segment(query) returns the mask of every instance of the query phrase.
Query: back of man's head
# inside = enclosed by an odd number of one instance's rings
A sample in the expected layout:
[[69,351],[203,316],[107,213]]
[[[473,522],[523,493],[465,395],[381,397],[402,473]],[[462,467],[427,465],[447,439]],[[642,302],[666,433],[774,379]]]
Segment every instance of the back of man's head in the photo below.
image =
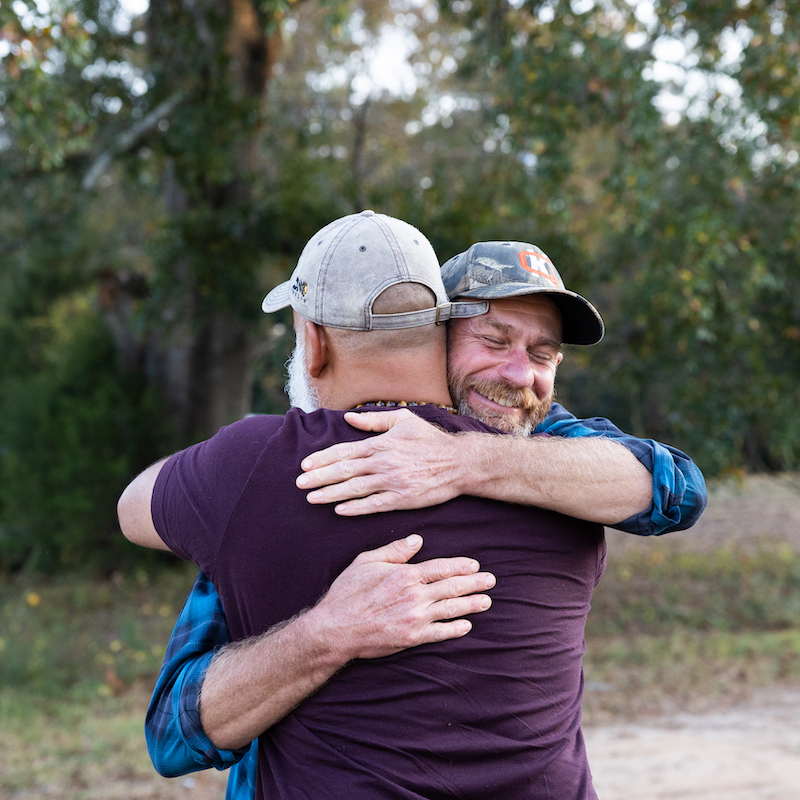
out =
[[309,348],[309,373],[324,404],[337,408],[344,403],[381,398],[442,402],[438,397],[446,395],[444,333],[443,323],[450,318],[474,316],[487,312],[486,301],[451,303],[447,298],[436,254],[424,235],[408,223],[369,211],[339,219],[322,229],[307,243],[289,280],[271,291],[261,306],[267,312],[291,305],[298,319],[313,323]]
[[[364,331],[330,327],[326,327],[327,334],[338,347],[346,350],[352,355],[359,353],[364,357],[397,354],[429,346],[444,334],[442,327],[432,323],[406,328],[387,328]],[[424,310],[435,310],[437,298],[431,289],[420,283],[399,283],[389,287],[376,297],[371,307],[373,315],[395,317]]]
[[[476,316],[486,311],[487,303],[450,303],[443,284],[438,260],[430,243],[420,231],[403,221],[370,211],[364,211],[334,221],[320,230],[307,243],[289,280],[272,290],[263,301],[262,308],[266,313],[290,306],[303,317],[319,325],[353,331],[400,330],[444,322],[452,317]],[[398,295],[390,295],[381,311],[374,306],[375,301],[390,288],[408,284],[418,284],[429,289],[434,300],[421,308],[418,299],[412,301],[412,311],[406,308]]]

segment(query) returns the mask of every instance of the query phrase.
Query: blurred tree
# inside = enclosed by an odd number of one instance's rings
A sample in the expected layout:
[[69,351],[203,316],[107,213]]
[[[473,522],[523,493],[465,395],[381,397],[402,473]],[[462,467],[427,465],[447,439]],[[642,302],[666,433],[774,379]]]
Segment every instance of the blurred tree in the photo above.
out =
[[[257,411],[283,409],[281,363],[292,339],[289,317],[258,322],[258,297],[289,272],[305,240],[331,219],[367,206],[408,219],[428,234],[443,261],[479,239],[519,238],[542,245],[574,288],[594,300],[606,318],[609,342],[597,349],[572,351],[562,370],[561,397],[582,414],[603,413],[636,433],[660,437],[690,451],[710,475],[732,468],[798,468],[800,428],[793,413],[798,398],[798,158],[800,30],[783,0],[701,3],[613,0],[484,0],[290,3],[283,0],[166,0],[131,18],[116,0],[18,1],[0,6],[0,155],[0,464],[7,474],[27,477],[0,490],[0,542],[17,541],[16,564],[47,538],[44,508],[51,520],[79,519],[101,495],[75,493],[82,512],[56,498],[71,483],[105,492],[107,509],[124,478],[168,448],[205,436],[250,409],[252,386]],[[81,446],[103,465],[116,446],[126,452],[102,481],[75,458]],[[406,82],[379,65],[389,42],[408,51]],[[60,482],[44,474],[36,437]],[[55,432],[75,419],[69,447]],[[125,385],[124,401],[109,385]]]
[[[443,12],[461,21],[471,34],[457,77],[484,87],[484,147],[493,152],[504,144],[508,173],[490,189],[481,189],[486,173],[461,200],[472,207],[490,191],[497,195],[489,213],[505,220],[503,236],[529,225],[527,239],[540,242],[567,276],[569,285],[597,300],[608,322],[608,342],[596,350],[573,352],[562,370],[561,386],[577,412],[606,414],[638,434],[658,437],[687,448],[711,475],[730,469],[788,469],[800,464],[800,438],[792,407],[798,402],[798,306],[797,215],[800,27],[783,0],[715,3],[548,1],[517,3],[472,0],[440,4]],[[671,80],[657,83],[653,77],[666,69],[665,55],[673,60]],[[683,101],[679,111],[664,115],[670,91]],[[513,162],[526,167],[526,181],[508,175]]]
[[627,356],[608,363],[606,391],[627,387],[628,405],[635,429],[683,442],[711,474],[742,468],[757,470],[797,469],[800,458],[800,433],[792,409],[800,398],[798,335],[798,182],[798,24],[781,2],[697,4],[657,3],[648,34],[651,53],[668,35],[684,49],[684,78],[704,87],[673,124],[659,125],[646,147],[629,154],[613,179],[617,207],[626,211],[624,218],[616,217],[617,237],[608,237],[609,255],[617,270],[620,325],[611,335]]

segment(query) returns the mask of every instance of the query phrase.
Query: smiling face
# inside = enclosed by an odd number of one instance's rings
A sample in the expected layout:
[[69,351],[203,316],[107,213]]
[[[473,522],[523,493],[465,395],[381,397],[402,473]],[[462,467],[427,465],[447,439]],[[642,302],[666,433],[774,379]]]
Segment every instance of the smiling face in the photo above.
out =
[[482,316],[451,321],[448,333],[448,374],[451,396],[461,412],[507,432],[528,435],[546,415],[552,402],[556,369],[563,356],[561,349],[562,325],[561,314],[553,301],[542,295],[534,294],[491,301],[489,312]]

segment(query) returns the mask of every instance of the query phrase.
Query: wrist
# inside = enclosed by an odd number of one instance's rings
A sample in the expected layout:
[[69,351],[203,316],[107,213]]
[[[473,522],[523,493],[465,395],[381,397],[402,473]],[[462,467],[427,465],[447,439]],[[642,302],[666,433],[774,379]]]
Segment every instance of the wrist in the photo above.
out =
[[477,433],[460,433],[452,435],[453,443],[451,453],[450,484],[453,489],[453,496],[470,495],[477,496],[479,488],[487,480],[486,459],[490,457],[493,435]]
[[329,608],[326,595],[314,606],[296,618],[297,632],[307,644],[307,655],[311,666],[320,673],[329,677],[358,657],[352,637],[346,636],[344,628],[334,609]]

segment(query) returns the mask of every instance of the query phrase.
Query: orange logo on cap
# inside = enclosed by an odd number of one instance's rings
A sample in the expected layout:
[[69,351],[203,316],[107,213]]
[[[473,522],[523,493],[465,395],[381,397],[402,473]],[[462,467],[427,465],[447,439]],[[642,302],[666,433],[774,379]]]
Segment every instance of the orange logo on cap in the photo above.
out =
[[531,251],[523,251],[519,253],[521,265],[525,270],[531,273],[545,278],[558,287],[558,280],[554,265],[547,256],[542,253]]

